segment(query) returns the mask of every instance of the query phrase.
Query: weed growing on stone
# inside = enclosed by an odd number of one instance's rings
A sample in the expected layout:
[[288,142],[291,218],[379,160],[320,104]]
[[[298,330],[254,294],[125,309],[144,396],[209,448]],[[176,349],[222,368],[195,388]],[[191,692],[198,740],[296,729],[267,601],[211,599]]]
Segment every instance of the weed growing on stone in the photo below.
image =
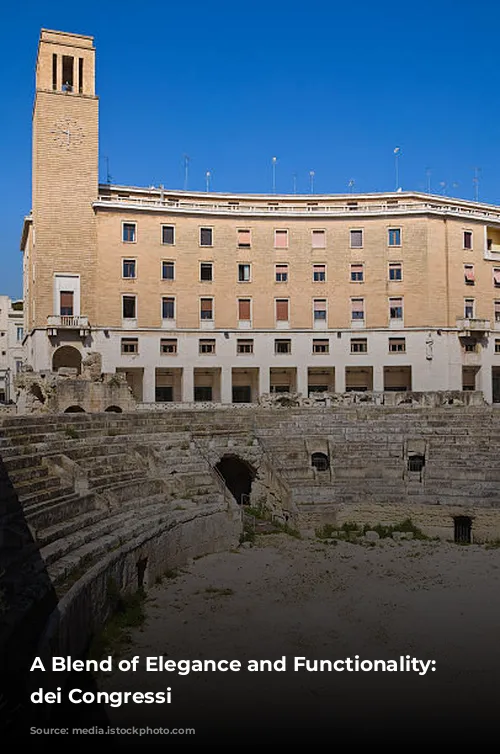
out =
[[218,596],[230,596],[234,595],[234,590],[230,588],[225,588],[209,587],[205,589],[205,594],[215,597]]
[[78,438],[78,433],[76,429],[72,426],[69,426],[64,429],[65,435],[71,439],[75,439]]
[[496,539],[485,544],[485,549],[489,550],[492,549],[496,549],[500,548],[500,539]]
[[255,542],[256,534],[252,524],[246,520],[244,523],[243,530],[240,535],[239,539],[239,543],[242,544],[248,542],[253,544]]
[[[113,613],[99,634],[95,636],[91,644],[88,655],[89,659],[99,660],[106,656],[118,656],[131,642],[131,635],[129,629],[140,627],[145,619],[144,604],[146,597],[144,590],[140,589],[132,595],[117,595]],[[114,600],[116,589],[109,580],[108,585],[108,596]]]
[[400,523],[393,525],[383,525],[379,523],[375,525],[367,524],[361,525],[351,521],[344,522],[340,527],[330,524],[326,524],[316,530],[315,534],[318,539],[341,539],[349,541],[355,541],[361,538],[369,531],[374,531],[379,535],[380,539],[391,538],[395,532],[400,532],[406,534],[411,533],[414,540],[429,540],[429,537],[424,534],[410,519],[406,519]]
[[163,577],[169,579],[173,579],[177,578],[180,574],[180,572],[176,569],[168,569],[164,572]]

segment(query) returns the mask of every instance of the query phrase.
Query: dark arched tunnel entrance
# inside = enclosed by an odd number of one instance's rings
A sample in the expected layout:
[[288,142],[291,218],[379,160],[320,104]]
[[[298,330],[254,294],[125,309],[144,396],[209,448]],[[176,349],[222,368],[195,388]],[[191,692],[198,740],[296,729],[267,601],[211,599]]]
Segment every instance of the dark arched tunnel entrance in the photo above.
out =
[[223,478],[226,485],[236,500],[238,504],[248,504],[252,483],[255,477],[255,471],[252,466],[236,456],[226,455],[217,463],[215,468]]

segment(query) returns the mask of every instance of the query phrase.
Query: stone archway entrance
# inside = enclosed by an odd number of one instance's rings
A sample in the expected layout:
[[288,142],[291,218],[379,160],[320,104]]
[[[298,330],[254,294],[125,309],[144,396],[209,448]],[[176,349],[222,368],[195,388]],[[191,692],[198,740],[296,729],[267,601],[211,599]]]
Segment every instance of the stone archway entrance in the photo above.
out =
[[79,375],[81,371],[82,356],[80,351],[76,348],[72,346],[62,346],[54,352],[52,360],[52,369],[54,372],[58,372],[59,368],[63,367],[76,368]]
[[225,455],[216,465],[216,469],[224,479],[226,485],[238,504],[248,504],[252,483],[255,478],[256,473],[254,468],[249,464],[237,456],[233,455]]

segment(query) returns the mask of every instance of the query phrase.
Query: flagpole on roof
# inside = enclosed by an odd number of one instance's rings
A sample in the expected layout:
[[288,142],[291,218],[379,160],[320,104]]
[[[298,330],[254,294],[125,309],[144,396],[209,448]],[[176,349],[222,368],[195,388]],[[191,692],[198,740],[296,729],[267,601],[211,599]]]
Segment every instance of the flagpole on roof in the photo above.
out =
[[395,190],[398,191],[399,189],[399,156],[401,151],[399,146],[394,149],[395,163],[395,173],[396,181]]

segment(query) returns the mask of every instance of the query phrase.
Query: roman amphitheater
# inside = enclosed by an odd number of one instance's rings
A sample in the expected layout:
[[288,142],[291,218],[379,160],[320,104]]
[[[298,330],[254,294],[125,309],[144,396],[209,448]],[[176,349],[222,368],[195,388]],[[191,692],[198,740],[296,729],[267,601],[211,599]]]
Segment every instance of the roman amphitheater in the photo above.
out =
[[82,656],[113,610],[117,589],[123,593],[152,588],[164,575],[206,554],[234,550],[244,539],[244,508],[259,512],[277,528],[313,539],[328,524],[331,537],[350,521],[368,530],[409,520],[427,536],[450,541],[482,543],[499,539],[498,489],[500,435],[496,410],[486,405],[457,405],[457,397],[449,396],[445,405],[376,405],[366,393],[359,404],[350,396],[351,405],[192,408],[152,412],[4,416],[0,429],[2,485],[2,606],[4,677],[24,679],[33,656]]

